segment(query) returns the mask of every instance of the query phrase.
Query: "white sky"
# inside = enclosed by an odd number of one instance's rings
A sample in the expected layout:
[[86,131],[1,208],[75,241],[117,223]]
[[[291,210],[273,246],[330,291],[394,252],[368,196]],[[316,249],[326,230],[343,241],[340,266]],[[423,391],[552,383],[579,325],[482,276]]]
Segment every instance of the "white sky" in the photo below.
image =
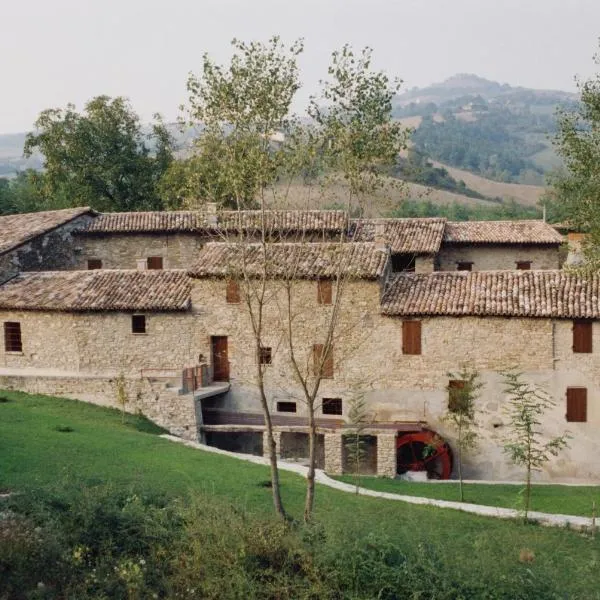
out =
[[199,72],[203,51],[220,61],[228,60],[231,39],[264,40],[277,33],[287,42],[304,36],[306,49],[301,61],[304,85],[302,100],[315,91],[318,79],[324,76],[331,51],[349,41],[356,49],[368,44],[374,48],[376,66],[404,79],[406,87],[424,86],[459,72],[472,73],[495,80],[529,87],[574,90],[573,75],[588,76],[597,70],[592,61],[600,34],[600,0],[295,0],[16,0],[0,0],[0,133],[29,130],[41,110],[73,102],[79,107],[97,94],[126,95],[145,121],[159,111],[169,120],[177,118],[179,105],[185,101],[185,82],[189,71]]

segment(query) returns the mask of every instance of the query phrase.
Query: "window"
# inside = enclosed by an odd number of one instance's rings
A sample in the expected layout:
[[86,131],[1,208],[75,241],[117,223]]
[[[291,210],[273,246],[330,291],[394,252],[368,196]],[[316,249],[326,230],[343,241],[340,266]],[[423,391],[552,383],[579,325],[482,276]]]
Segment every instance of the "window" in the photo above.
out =
[[342,407],[342,398],[323,398],[322,405],[322,413],[325,415],[343,415]]
[[319,304],[328,305],[332,304],[332,280],[317,280],[317,300]]
[[292,413],[296,413],[297,411],[295,402],[283,401],[279,401],[281,402],[277,402],[277,411],[279,412]]
[[392,264],[392,270],[395,272],[415,272],[415,256],[412,254],[392,254],[391,258]]
[[572,328],[573,336],[573,343],[572,348],[574,353],[591,353],[593,348],[592,335],[592,322],[583,320],[575,320]]
[[89,270],[95,270],[102,269],[102,261],[99,259],[88,259],[87,264],[88,271]]
[[531,270],[531,261],[517,261],[516,264],[516,269],[519,270]]
[[226,302],[230,304],[235,304],[240,303],[240,292],[239,283],[234,280],[230,280],[227,282],[226,293]]
[[448,384],[448,410],[451,412],[459,412],[461,408],[462,400],[462,391],[465,386],[465,380],[450,380]]
[[131,321],[132,329],[132,333],[137,334],[142,334],[146,333],[146,319],[145,315],[132,315]]
[[259,363],[262,364],[268,364],[268,365],[272,364],[272,351],[271,347],[261,347],[259,353]]
[[567,403],[566,420],[569,422],[587,422],[587,388],[579,387],[571,387],[567,389]]
[[333,346],[330,347],[327,355],[324,359],[324,344],[313,344],[313,367],[315,376],[319,376],[319,370],[321,367],[321,377],[325,379],[329,379],[333,378],[334,374],[333,351]]
[[147,258],[147,269],[152,270],[162,270],[163,268],[163,257],[159,256],[153,256]]
[[6,352],[22,352],[22,342],[20,322],[5,322],[4,325],[5,349]]
[[460,271],[472,271],[473,262],[468,262],[464,261],[466,262],[457,262],[457,270]]
[[403,354],[412,355],[421,355],[421,321],[403,321],[402,326],[402,350]]

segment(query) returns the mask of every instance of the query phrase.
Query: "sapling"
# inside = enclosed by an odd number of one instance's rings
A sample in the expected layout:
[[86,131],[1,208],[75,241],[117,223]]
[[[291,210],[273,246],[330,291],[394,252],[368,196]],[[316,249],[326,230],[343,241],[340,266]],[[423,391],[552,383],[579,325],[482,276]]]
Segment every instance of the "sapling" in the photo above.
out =
[[348,459],[351,466],[355,485],[355,491],[358,495],[361,478],[361,468],[367,452],[362,434],[368,426],[370,420],[364,395],[364,393],[358,392],[350,399],[349,404],[348,420],[351,426],[348,433],[344,434],[344,443]]
[[505,411],[509,419],[509,426],[504,445],[504,450],[508,455],[512,463],[525,468],[525,484],[524,517],[527,521],[531,503],[532,473],[540,470],[550,459],[568,446],[569,433],[565,432],[561,435],[544,441],[547,437],[543,428],[542,420],[546,413],[557,404],[544,389],[539,386],[523,381],[521,373],[513,369],[503,373],[505,388],[508,398]]

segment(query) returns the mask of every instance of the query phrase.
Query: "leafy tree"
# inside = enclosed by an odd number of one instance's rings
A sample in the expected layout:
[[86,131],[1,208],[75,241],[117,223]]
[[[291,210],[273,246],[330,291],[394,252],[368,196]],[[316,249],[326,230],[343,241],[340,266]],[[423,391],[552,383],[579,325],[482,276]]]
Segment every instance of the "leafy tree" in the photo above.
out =
[[36,185],[36,178],[40,175],[31,170],[19,172],[16,177],[9,179],[0,178],[0,214],[11,214],[16,213],[33,212],[45,208],[61,208],[61,204],[45,203],[39,189]]
[[157,209],[163,207],[158,194],[157,184],[172,160],[172,142],[170,134],[157,116],[149,134],[145,133],[138,117],[124,97],[98,96],[87,103],[83,113],[78,113],[71,103],[64,109],[48,109],[42,112],[35,123],[35,132],[27,135],[24,152],[28,158],[37,149],[44,155],[44,170],[34,181],[44,198],[63,199],[64,205],[88,205],[102,211]]
[[460,386],[447,386],[449,400],[447,410],[443,420],[451,425],[457,432],[456,446],[457,450],[457,465],[458,469],[460,501],[464,503],[463,468],[463,454],[476,446],[477,442],[476,402],[479,396],[482,385],[478,372],[464,365],[458,373],[449,373],[448,376],[451,381],[460,381]]
[[[552,196],[548,199],[553,219],[567,220],[578,229],[589,234],[583,246],[583,252],[590,267],[596,270],[600,267],[600,72],[596,75],[585,81],[578,81],[580,100],[576,106],[570,109],[566,108],[558,111],[558,129],[554,142],[558,154],[563,158],[566,170],[552,174],[551,181],[553,185]],[[600,55],[595,55],[595,63],[600,66]]]
[[508,396],[508,402],[505,408],[506,413],[509,419],[509,427],[504,446],[504,450],[514,465],[525,467],[525,492],[524,511],[526,520],[530,510],[531,496],[531,481],[533,472],[539,470],[554,456],[568,446],[569,433],[565,432],[561,435],[545,441],[546,436],[542,428],[542,420],[548,410],[552,409],[556,404],[544,389],[523,381],[522,374],[513,369],[503,374],[504,378],[505,390]]

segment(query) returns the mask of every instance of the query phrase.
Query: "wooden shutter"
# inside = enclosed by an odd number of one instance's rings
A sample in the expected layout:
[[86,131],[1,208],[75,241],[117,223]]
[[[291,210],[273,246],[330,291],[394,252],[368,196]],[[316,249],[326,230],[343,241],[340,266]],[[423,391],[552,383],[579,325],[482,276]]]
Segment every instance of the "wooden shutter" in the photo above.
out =
[[147,268],[150,270],[162,270],[163,268],[163,258],[160,256],[153,256],[147,258]]
[[571,388],[567,388],[567,405],[566,420],[570,422],[587,422],[587,388],[579,387],[573,387]]
[[22,342],[20,322],[4,322],[5,352],[22,352]]
[[332,280],[317,280],[317,299],[319,304],[329,305],[332,304]]
[[[333,378],[334,374],[333,351],[333,346],[331,346],[327,356],[323,361],[321,375],[322,378]],[[324,352],[324,344],[313,344],[313,367],[315,376],[319,376],[319,370]]]
[[234,280],[230,280],[227,282],[226,295],[226,302],[228,303],[235,304],[240,303],[240,290],[238,282]]
[[97,270],[102,269],[102,261],[99,259],[88,259],[87,264],[88,270]]
[[578,353],[591,353],[593,345],[592,338],[592,321],[579,320],[581,321],[574,321],[572,330],[573,332],[573,352]]
[[465,380],[450,380],[448,384],[448,390],[449,394],[448,399],[448,408],[450,412],[460,412],[462,403],[461,400],[461,392],[465,386]]
[[403,321],[402,326],[402,350],[403,354],[412,355],[421,355],[421,321]]

